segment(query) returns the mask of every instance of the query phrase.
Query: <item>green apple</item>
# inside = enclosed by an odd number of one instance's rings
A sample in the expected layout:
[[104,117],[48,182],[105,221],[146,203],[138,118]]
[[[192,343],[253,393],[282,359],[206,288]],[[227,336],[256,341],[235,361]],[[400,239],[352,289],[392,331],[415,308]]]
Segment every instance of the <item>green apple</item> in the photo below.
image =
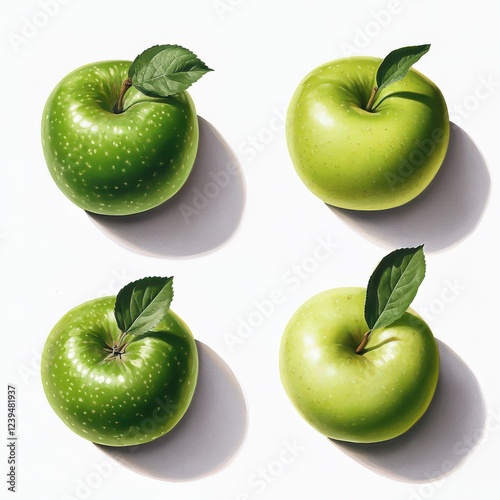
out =
[[[358,287],[328,289],[312,297],[297,310],[286,326],[280,348],[280,375],[285,390],[296,409],[308,423],[321,433],[333,439],[361,443],[379,442],[395,438],[410,429],[423,415],[431,402],[437,384],[439,369],[439,353],[436,341],[428,325],[405,304],[386,303],[386,314],[392,314],[393,308],[402,306],[402,313],[393,317],[381,327],[369,328],[365,316],[366,301],[371,291]],[[403,278],[399,289],[393,288],[393,295],[399,295],[400,301],[403,287],[412,287],[411,280]]]
[[[113,446],[124,446],[140,444],[151,441],[165,434],[177,424],[187,410],[195,390],[198,371],[198,354],[194,338],[187,325],[169,308],[162,296],[167,289],[160,278],[147,278],[127,285],[116,297],[99,298],[79,305],[64,315],[54,327],[47,338],[42,355],[41,372],[43,387],[48,401],[55,412],[69,428],[79,435],[95,443]],[[120,320],[120,308],[125,319]],[[138,312],[136,304],[141,304]]]
[[449,142],[450,126],[446,103],[438,87],[422,74],[409,66],[429,49],[429,45],[399,49],[383,60],[371,57],[350,57],[323,64],[309,73],[298,86],[289,105],[286,121],[286,136],[290,157],[297,173],[309,190],[327,204],[337,207],[356,210],[383,210],[403,205],[418,196],[432,181],[443,162]]
[[49,96],[43,111],[41,136],[44,155],[50,174],[62,192],[78,206],[90,212],[109,215],[126,215],[142,212],[158,206],[178,192],[188,178],[196,157],[199,135],[197,116],[193,101],[185,89],[209,69],[190,52],[180,47],[168,45],[152,47],[144,52],[134,61],[105,61],[86,65],[73,71],[60,81]]

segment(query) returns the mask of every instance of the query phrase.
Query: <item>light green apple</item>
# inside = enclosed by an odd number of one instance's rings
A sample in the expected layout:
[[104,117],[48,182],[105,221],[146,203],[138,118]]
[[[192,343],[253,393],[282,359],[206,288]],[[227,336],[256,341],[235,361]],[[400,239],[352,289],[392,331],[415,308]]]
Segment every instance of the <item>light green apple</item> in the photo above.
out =
[[380,89],[373,106],[369,105],[370,97],[376,85],[375,76],[382,60],[377,58],[356,56],[325,63],[311,71],[298,86],[289,105],[286,122],[286,135],[289,152],[296,171],[309,190],[327,204],[337,207],[356,210],[383,210],[403,205],[418,196],[432,181],[443,162],[449,142],[450,128],[446,102],[438,87],[418,71],[411,69],[403,78]]
[[436,341],[428,325],[410,309],[390,326],[373,330],[362,353],[355,352],[368,329],[363,313],[366,294],[365,288],[333,288],[312,297],[296,311],[285,328],[280,349],[280,374],[283,385],[292,403],[305,420],[322,434],[337,440],[362,443],[385,441],[403,434],[421,418],[430,404],[437,384],[439,368],[439,354]]

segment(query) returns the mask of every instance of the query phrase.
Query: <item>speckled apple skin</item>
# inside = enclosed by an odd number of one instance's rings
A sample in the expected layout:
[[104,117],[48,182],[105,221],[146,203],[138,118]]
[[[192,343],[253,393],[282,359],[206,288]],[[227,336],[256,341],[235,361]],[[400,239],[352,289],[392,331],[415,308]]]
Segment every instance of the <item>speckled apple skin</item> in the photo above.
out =
[[125,95],[123,113],[114,113],[122,83],[127,77],[130,61],[105,61],[84,66],[75,70],[62,79],[49,96],[43,111],[41,132],[43,150],[49,171],[60,190],[79,207],[90,212],[108,215],[127,215],[143,212],[161,204],[173,196],[185,183],[193,166],[198,148],[199,131],[195,105],[187,92],[163,99],[147,97],[131,86]]
[[165,434],[177,424],[189,406],[194,393],[198,372],[198,355],[195,341],[188,327],[174,312],[170,311],[164,320],[156,327],[154,332],[132,340],[127,346],[123,355],[110,358],[109,351],[121,335],[114,318],[115,297],[104,297],[87,302],[69,311],[54,327],[47,338],[42,355],[41,372],[43,387],[47,398],[54,411],[69,428],[82,437],[98,444],[117,446],[136,445],[151,441]]

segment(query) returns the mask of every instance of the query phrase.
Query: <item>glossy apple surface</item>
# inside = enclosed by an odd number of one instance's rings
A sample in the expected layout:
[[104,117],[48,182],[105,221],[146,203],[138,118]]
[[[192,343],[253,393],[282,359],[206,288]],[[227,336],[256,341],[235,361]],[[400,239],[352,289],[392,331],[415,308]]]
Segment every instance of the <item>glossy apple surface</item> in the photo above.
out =
[[444,160],[449,140],[450,128],[447,107],[442,94],[435,84],[412,68],[405,78],[380,90],[373,111],[365,111],[381,59],[366,57],[350,57],[325,64],[311,71],[299,85],[292,98],[287,112],[286,129],[288,149],[296,171],[309,190],[327,204],[337,207],[356,210],[383,210],[403,205],[418,196],[434,178]]
[[108,61],[86,65],[68,74],[53,90],[45,105],[42,121],[42,145],[48,169],[60,190],[76,205],[90,212],[109,215],[125,215],[142,212],[157,206],[172,197],[187,180],[196,156],[199,134],[196,111],[192,100],[187,92],[161,99],[146,96],[133,87],[125,94],[124,111],[118,114],[114,110],[131,61]]
[[359,354],[354,353],[367,329],[364,317],[364,305],[366,290],[362,288],[338,288],[321,293],[311,298],[296,311],[285,328],[280,349],[280,374],[283,385],[292,403],[305,420],[319,432],[333,439],[361,443],[385,441],[403,434],[421,418],[430,404],[437,384],[439,368],[439,352],[434,336],[425,321],[408,311],[391,326],[373,331],[363,352]]
[[191,401],[196,385],[198,370],[198,356],[195,341],[188,327],[172,310],[153,332],[140,337],[130,337],[122,355],[113,355],[112,347],[117,344],[121,333],[116,324],[114,313],[115,297],[106,297],[86,302],[70,311],[55,325],[46,342],[42,356],[41,375],[46,396],[53,409],[69,428],[79,435],[96,443],[114,446],[135,445],[151,441],[163,435],[173,428],[183,416]]

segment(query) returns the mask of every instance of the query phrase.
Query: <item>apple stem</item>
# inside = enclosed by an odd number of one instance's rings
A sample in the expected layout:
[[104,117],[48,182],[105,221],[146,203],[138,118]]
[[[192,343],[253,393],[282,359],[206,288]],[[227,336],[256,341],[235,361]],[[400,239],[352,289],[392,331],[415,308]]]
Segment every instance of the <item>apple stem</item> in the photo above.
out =
[[361,352],[365,347],[368,341],[369,337],[371,333],[371,330],[369,330],[369,331],[365,333],[360,343],[356,349],[356,351],[355,349],[356,354],[360,354]]
[[118,340],[112,347],[108,343],[108,349],[105,349],[110,352],[108,359],[114,359],[117,357],[122,360],[122,355],[125,354],[127,348],[130,342],[125,343],[125,338],[127,334],[126,332],[122,331]]
[[132,78],[128,78],[123,81],[120,91],[119,99],[115,108],[115,113],[119,114],[123,112],[123,103],[125,94],[127,91],[132,85]]
[[121,348],[122,345],[126,335],[126,334],[127,333],[122,331],[117,344]]
[[371,111],[378,91],[379,90],[377,86],[376,86],[374,87],[373,88],[370,97],[366,106],[366,111]]
[[112,357],[120,356],[119,357],[121,360],[122,354],[125,352],[121,350],[121,348],[116,345],[112,347]]
[[120,360],[122,359],[122,355],[125,354],[125,345],[123,348],[116,344],[112,347],[108,344],[107,348],[104,349],[108,352],[109,352],[108,356],[105,358],[108,360],[113,360],[117,358],[117,356]]

